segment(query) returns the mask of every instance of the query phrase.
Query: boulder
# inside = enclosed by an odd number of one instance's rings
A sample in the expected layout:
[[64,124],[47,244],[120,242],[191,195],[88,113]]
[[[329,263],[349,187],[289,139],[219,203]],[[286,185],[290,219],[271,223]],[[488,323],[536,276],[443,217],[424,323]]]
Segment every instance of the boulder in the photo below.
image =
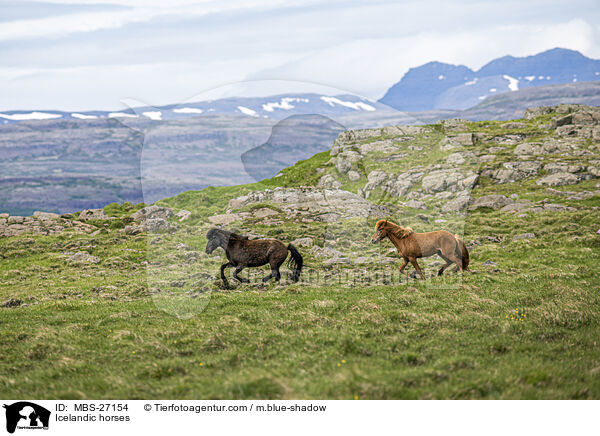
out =
[[326,174],[320,178],[318,183],[317,186],[325,188],[338,188],[342,186],[342,183],[334,178],[331,174]]
[[465,174],[453,169],[448,169],[446,170],[436,170],[423,177],[422,184],[423,190],[428,193],[432,193],[444,191],[448,191],[455,192],[460,190],[471,189],[474,187],[478,179],[478,175],[471,172],[466,174]]
[[79,220],[85,221],[90,220],[105,220],[109,219],[104,210],[105,209],[86,209],[82,211],[81,211],[79,215]]
[[426,204],[422,201],[412,199],[414,200],[409,200],[408,202],[404,203],[404,206],[407,207],[411,208],[418,209],[426,210],[427,208]]
[[541,106],[543,107],[534,107],[526,109],[523,118],[526,120],[530,120],[538,117],[544,115],[549,114],[553,112],[553,108],[551,107],[547,107]]
[[165,220],[173,216],[173,212],[171,208],[154,205],[143,208],[131,215],[131,217],[135,222],[139,223],[143,223],[150,219],[154,219],[159,218]]
[[566,172],[557,172],[543,177],[536,181],[536,185],[559,186],[575,184],[580,181],[580,177],[574,174]]
[[479,208],[484,208],[488,207],[496,210],[514,202],[514,201],[507,197],[503,195],[486,195],[475,200],[469,208],[471,210],[475,210]]
[[169,222],[163,218],[151,218],[146,220],[142,226],[144,231],[151,233],[161,233],[169,230],[170,226]]
[[76,264],[96,264],[100,262],[100,258],[95,256],[90,255],[89,253],[83,252],[78,252],[80,253],[75,253],[75,254],[68,258],[68,262]]
[[519,161],[515,162],[507,162],[503,163],[503,167],[492,174],[493,178],[500,183],[514,182],[537,174],[542,165],[541,162],[533,161]]
[[[227,213],[225,214],[221,214],[208,217],[208,219],[212,224],[219,225],[228,225],[244,217],[242,214],[234,213]],[[250,214],[246,214],[247,217]]]
[[441,209],[443,213],[457,212],[465,210],[473,200],[473,199],[469,193],[465,193],[458,196],[454,199],[444,204]]
[[536,237],[534,233],[523,233],[525,234],[515,235],[513,238],[514,241],[518,240],[529,239],[536,239]]
[[473,161],[476,157],[473,153],[469,151],[464,151],[466,152],[457,152],[450,154],[446,160],[447,164],[459,165],[463,164],[468,161]]
[[353,182],[360,180],[361,176],[357,171],[352,170],[347,173],[347,174],[350,181]]
[[303,248],[309,248],[313,246],[313,239],[310,237],[301,237],[291,242],[295,246]]
[[36,211],[33,214],[34,217],[40,220],[55,220],[60,219],[60,215],[55,213]]

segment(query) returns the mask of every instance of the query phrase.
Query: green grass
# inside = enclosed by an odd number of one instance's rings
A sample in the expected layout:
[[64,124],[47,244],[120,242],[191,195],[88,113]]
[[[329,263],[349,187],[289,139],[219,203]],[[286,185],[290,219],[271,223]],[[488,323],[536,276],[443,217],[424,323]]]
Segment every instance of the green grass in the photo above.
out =
[[[600,280],[597,273],[600,256],[597,214],[593,212],[599,197],[581,201],[552,196],[531,180],[500,185],[483,176],[472,196],[516,193],[535,202],[547,199],[579,208],[573,211],[519,215],[479,209],[466,216],[444,215],[443,228],[461,232],[471,248],[471,272],[420,281],[397,276],[398,265],[380,262],[392,247],[388,242],[379,247],[369,243],[374,219],[354,219],[338,223],[298,222],[281,215],[282,224],[274,226],[253,218],[236,224],[239,229],[289,241],[309,234],[320,248],[330,243],[350,257],[369,256],[377,261],[363,265],[329,265],[311,249],[300,248],[306,262],[304,281],[296,284],[240,285],[230,290],[220,289],[217,277],[223,254],[204,255],[207,217],[225,212],[229,200],[251,191],[316,184],[323,173],[335,174],[353,193],[365,184],[365,177],[354,184],[336,173],[326,152],[288,168],[278,177],[252,184],[183,193],[157,203],[193,212],[190,220],[178,224],[176,233],[128,236],[119,231],[130,215],[144,205],[109,204],[104,211],[115,218],[96,235],[67,232],[46,236],[27,235],[0,239],[0,303],[16,298],[23,303],[16,307],[0,307],[0,395],[4,398],[90,399],[95,398],[166,398],[241,399],[254,398],[411,399],[422,398],[549,399],[600,398],[600,353],[598,334],[600,323]],[[361,164],[367,172],[377,168],[397,173],[413,166],[427,153],[425,164],[443,162],[448,153],[422,151],[409,153],[406,160],[383,164],[370,155]],[[420,231],[431,230],[439,213],[394,208],[391,218]],[[77,265],[67,261],[73,252],[87,252],[102,259],[99,264]],[[439,125],[433,131],[416,138],[412,145],[437,146],[442,137]],[[468,130],[507,134],[496,122],[468,123]],[[572,191],[594,190],[598,180],[592,180],[556,189]],[[370,199],[393,207],[399,201],[374,190]],[[440,262],[433,258],[419,261],[428,274],[434,273]],[[491,166],[515,159],[510,146]],[[246,272],[254,280],[266,274],[266,267]],[[512,240],[515,235],[532,232],[536,239]],[[498,144],[485,141],[467,149],[484,149]],[[534,120],[529,122],[532,136],[542,136]],[[265,203],[244,208],[250,212],[259,207],[278,207]]]

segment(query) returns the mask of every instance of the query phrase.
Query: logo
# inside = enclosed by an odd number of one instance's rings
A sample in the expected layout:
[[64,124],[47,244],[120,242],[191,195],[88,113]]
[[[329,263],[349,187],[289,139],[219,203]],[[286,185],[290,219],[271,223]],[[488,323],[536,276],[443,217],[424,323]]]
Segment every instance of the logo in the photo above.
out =
[[48,429],[51,412],[45,408],[34,403],[23,401],[3,406],[6,410],[6,428],[9,433],[14,433],[16,428],[23,429]]

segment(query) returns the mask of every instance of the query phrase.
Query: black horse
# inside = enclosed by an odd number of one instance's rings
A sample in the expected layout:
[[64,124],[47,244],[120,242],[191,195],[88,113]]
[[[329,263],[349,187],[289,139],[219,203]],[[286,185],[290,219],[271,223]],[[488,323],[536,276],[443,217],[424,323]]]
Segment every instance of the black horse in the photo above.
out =
[[248,279],[237,276],[245,267],[258,267],[268,263],[271,268],[271,274],[262,279],[264,283],[273,278],[279,282],[281,275],[279,269],[287,257],[288,251],[292,254],[287,264],[293,270],[290,278],[294,281],[298,281],[300,276],[303,264],[303,258],[295,247],[290,244],[286,247],[283,243],[275,239],[262,239],[250,240],[245,236],[221,229],[213,228],[207,234],[206,254],[211,254],[216,248],[220,247],[224,249],[228,260],[220,269],[222,282],[225,287],[229,285],[224,273],[225,268],[236,267],[232,277],[243,283],[248,283]]

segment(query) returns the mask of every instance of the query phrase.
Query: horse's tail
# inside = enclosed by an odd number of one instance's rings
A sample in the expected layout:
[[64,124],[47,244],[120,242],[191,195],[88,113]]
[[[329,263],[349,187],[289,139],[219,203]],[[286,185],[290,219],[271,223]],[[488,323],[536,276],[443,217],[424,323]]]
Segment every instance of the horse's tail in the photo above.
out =
[[469,261],[470,261],[469,253],[465,244],[456,233],[455,236],[454,234],[455,238],[456,239],[460,255],[460,257],[462,261],[462,269],[464,270],[468,270]]
[[298,281],[300,276],[303,265],[303,259],[301,255],[295,247],[290,243],[287,248],[290,252],[291,256],[288,262],[288,267],[293,270],[290,278],[295,282]]

